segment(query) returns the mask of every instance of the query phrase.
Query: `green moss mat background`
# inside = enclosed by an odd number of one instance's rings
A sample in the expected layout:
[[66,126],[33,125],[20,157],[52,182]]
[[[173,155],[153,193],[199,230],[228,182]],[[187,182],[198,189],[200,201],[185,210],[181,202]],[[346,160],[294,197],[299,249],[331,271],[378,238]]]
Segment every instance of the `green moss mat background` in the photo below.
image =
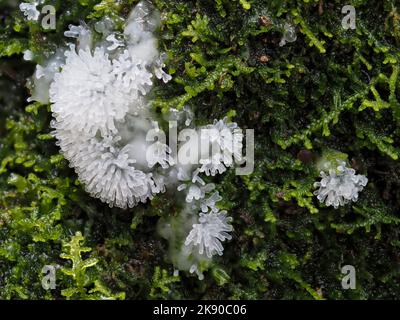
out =
[[[392,299],[400,297],[400,161],[400,102],[399,68],[400,54],[400,1],[376,0],[335,1],[315,0],[204,0],[200,1],[156,0],[152,2],[162,12],[164,21],[159,33],[161,50],[169,55],[167,66],[174,80],[167,85],[159,83],[154,91],[155,107],[160,113],[187,105],[194,109],[196,123],[203,124],[227,116],[244,128],[255,129],[255,172],[248,176],[234,176],[234,170],[213,180],[224,199],[222,206],[234,219],[234,237],[225,247],[225,254],[216,260],[203,281],[184,273],[173,278],[173,267],[168,260],[168,243],[155,234],[158,219],[179,213],[179,204],[169,202],[169,192],[131,210],[112,209],[86,194],[49,134],[51,114],[47,105],[27,104],[26,79],[33,73],[35,64],[23,61],[23,52],[28,49],[37,54],[39,63],[67,40],[62,35],[70,23],[77,25],[81,19],[90,24],[107,15],[117,20],[128,15],[136,0],[112,0],[44,1],[55,5],[57,12],[57,30],[44,31],[37,22],[27,22],[17,7],[18,1],[0,0],[0,299],[98,299],[104,297],[135,299],[163,298],[176,299],[200,298],[215,299]],[[312,193],[319,173],[315,165],[318,158],[330,148],[348,155],[349,162],[359,173],[367,175],[369,183],[358,201],[335,210],[321,205]],[[56,289],[47,291],[42,288],[42,268],[46,265],[58,265]],[[356,7],[357,30],[343,30],[341,8],[347,3]],[[342,265],[353,265],[357,272],[357,290],[342,290]],[[297,41],[279,47],[283,25],[287,20],[296,26]]]

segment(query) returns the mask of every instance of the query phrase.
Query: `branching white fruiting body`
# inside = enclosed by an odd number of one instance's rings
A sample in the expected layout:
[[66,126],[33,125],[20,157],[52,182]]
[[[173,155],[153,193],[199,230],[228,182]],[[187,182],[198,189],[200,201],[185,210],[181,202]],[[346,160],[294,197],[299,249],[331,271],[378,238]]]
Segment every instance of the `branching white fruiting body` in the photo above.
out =
[[185,241],[185,245],[189,250],[193,247],[197,247],[200,255],[201,254],[205,253],[208,258],[212,258],[213,255],[217,254],[221,256],[223,253],[223,247],[221,242],[232,238],[228,232],[232,232],[233,228],[230,224],[232,218],[226,216],[226,211],[216,211],[218,212],[200,213],[199,218],[199,223],[193,225],[193,228],[190,232]]
[[209,148],[202,149],[202,153],[200,161],[201,166],[199,169],[199,173],[204,173],[208,176],[215,176],[216,174],[220,174],[226,171],[226,168],[233,166],[235,160],[238,162],[242,161],[243,137],[242,131],[236,123],[228,123],[226,118],[220,121],[215,120],[213,125],[209,125],[201,129],[202,134],[200,135],[202,140],[200,145],[204,146],[204,140],[209,143]]
[[30,2],[26,2],[20,3],[19,7],[21,11],[23,13],[27,20],[32,21],[36,21],[39,19],[40,13],[37,9],[37,7],[40,3],[40,1],[36,1],[29,3]]
[[[143,19],[152,12],[147,5],[142,4],[134,9],[134,19],[128,19],[126,29],[135,31],[126,33],[128,43],[134,34],[138,39],[130,45],[126,45],[122,41],[110,47],[99,46],[91,48],[92,32],[84,22],[79,26],[70,26],[65,36],[79,39],[80,47],[71,45],[65,53],[65,61],[51,83],[49,91],[52,112],[55,119],[52,123],[54,133],[62,152],[76,171],[87,192],[112,206],[123,208],[132,207],[151,198],[157,193],[165,191],[165,180],[157,171],[156,165],[161,165],[162,169],[167,169],[171,163],[168,156],[169,148],[164,144],[156,142],[147,152],[148,163],[143,160],[143,151],[147,148],[146,133],[151,127],[145,97],[152,87],[154,74],[150,71],[157,70],[157,76],[164,75],[159,69],[164,65],[159,58],[141,60],[136,56],[145,40],[147,48],[152,45],[151,52],[157,52],[155,37],[143,27]],[[137,115],[134,123],[139,124],[134,132],[128,127],[132,124],[127,122],[128,115]],[[46,70],[38,66],[36,74],[37,79],[41,78],[40,70]],[[108,40],[116,40],[115,37],[106,36]],[[118,48],[118,52],[109,53]]]
[[285,45],[286,43],[290,43],[296,41],[297,39],[296,31],[295,26],[287,22],[286,21],[283,27],[283,35],[279,44],[281,47]]
[[368,184],[368,179],[363,175],[355,175],[355,169],[347,168],[345,162],[341,162],[336,170],[331,169],[327,175],[324,171],[319,172],[322,178],[320,182],[315,182],[314,187],[320,188],[314,192],[320,202],[324,202],[328,206],[332,206],[336,209],[340,206],[342,206],[352,201],[358,201],[358,194]]
[[139,95],[145,95],[152,84],[152,75],[140,61],[134,61],[127,50],[117,59],[111,61],[103,48],[96,48],[92,55],[89,49],[76,51],[72,45],[70,50],[66,52],[66,61],[61,72],[56,74],[50,89],[50,98],[53,114],[57,121],[63,124],[63,129],[84,132],[93,136],[99,131],[104,135],[116,133],[115,123],[123,120],[128,111],[135,108]]
[[121,149],[116,146],[118,142],[118,137],[107,137],[101,140],[95,138],[77,131],[67,131],[60,129],[55,125],[56,129],[55,134],[62,152],[66,158],[75,169],[81,181],[85,186],[86,191],[94,197],[98,198],[112,206],[116,206],[122,208],[133,207],[139,202],[145,202],[155,194],[161,192],[163,188],[159,181],[154,181],[151,173],[145,173],[139,170],[135,169],[134,165],[136,161],[129,156],[130,144]]

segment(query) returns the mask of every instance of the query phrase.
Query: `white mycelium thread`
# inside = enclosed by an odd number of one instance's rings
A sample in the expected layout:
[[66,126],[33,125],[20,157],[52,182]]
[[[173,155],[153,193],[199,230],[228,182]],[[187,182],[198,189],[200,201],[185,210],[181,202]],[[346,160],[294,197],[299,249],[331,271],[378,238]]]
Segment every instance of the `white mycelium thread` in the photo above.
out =
[[314,187],[320,188],[314,192],[320,202],[324,202],[328,206],[332,206],[336,209],[340,206],[342,206],[352,201],[358,201],[358,194],[368,184],[368,179],[363,175],[355,175],[355,169],[347,168],[345,162],[340,162],[335,171],[334,169],[329,170],[329,174],[327,174],[323,171],[319,172],[322,178],[320,182],[315,182]]
[[[231,239],[231,218],[227,217],[225,211],[219,211],[216,203],[222,199],[212,183],[206,183],[200,175],[211,176],[224,172],[236,162],[242,160],[243,135],[237,124],[222,120],[201,128],[192,128],[196,136],[188,146],[202,146],[201,152],[196,152],[195,164],[182,164],[173,157],[171,148],[162,141],[146,141],[147,134],[152,131],[159,132],[157,117],[152,111],[147,97],[157,79],[166,83],[173,78],[164,71],[166,57],[158,52],[156,39],[153,34],[160,22],[159,14],[146,2],[140,2],[133,10],[126,22],[124,33],[112,30],[112,21],[106,19],[96,23],[94,31],[82,22],[80,26],[70,26],[65,36],[76,40],[76,44],[70,44],[65,50],[60,49],[46,64],[38,65],[31,81],[32,96],[28,101],[50,102],[54,119],[51,124],[61,152],[73,167],[88,193],[106,203],[111,207],[132,208],[140,202],[145,202],[171,186],[184,194],[176,197],[183,200],[184,208],[181,214],[181,225],[177,224],[183,237],[179,247],[178,259],[174,259],[176,268],[196,273],[201,280],[203,276],[203,264],[208,263],[214,254],[223,255],[222,241]],[[193,113],[185,107],[182,111],[172,109],[168,117],[186,128],[192,124]],[[95,31],[104,37],[97,43],[93,43]],[[204,129],[208,130],[209,136],[204,140],[201,133]]]

